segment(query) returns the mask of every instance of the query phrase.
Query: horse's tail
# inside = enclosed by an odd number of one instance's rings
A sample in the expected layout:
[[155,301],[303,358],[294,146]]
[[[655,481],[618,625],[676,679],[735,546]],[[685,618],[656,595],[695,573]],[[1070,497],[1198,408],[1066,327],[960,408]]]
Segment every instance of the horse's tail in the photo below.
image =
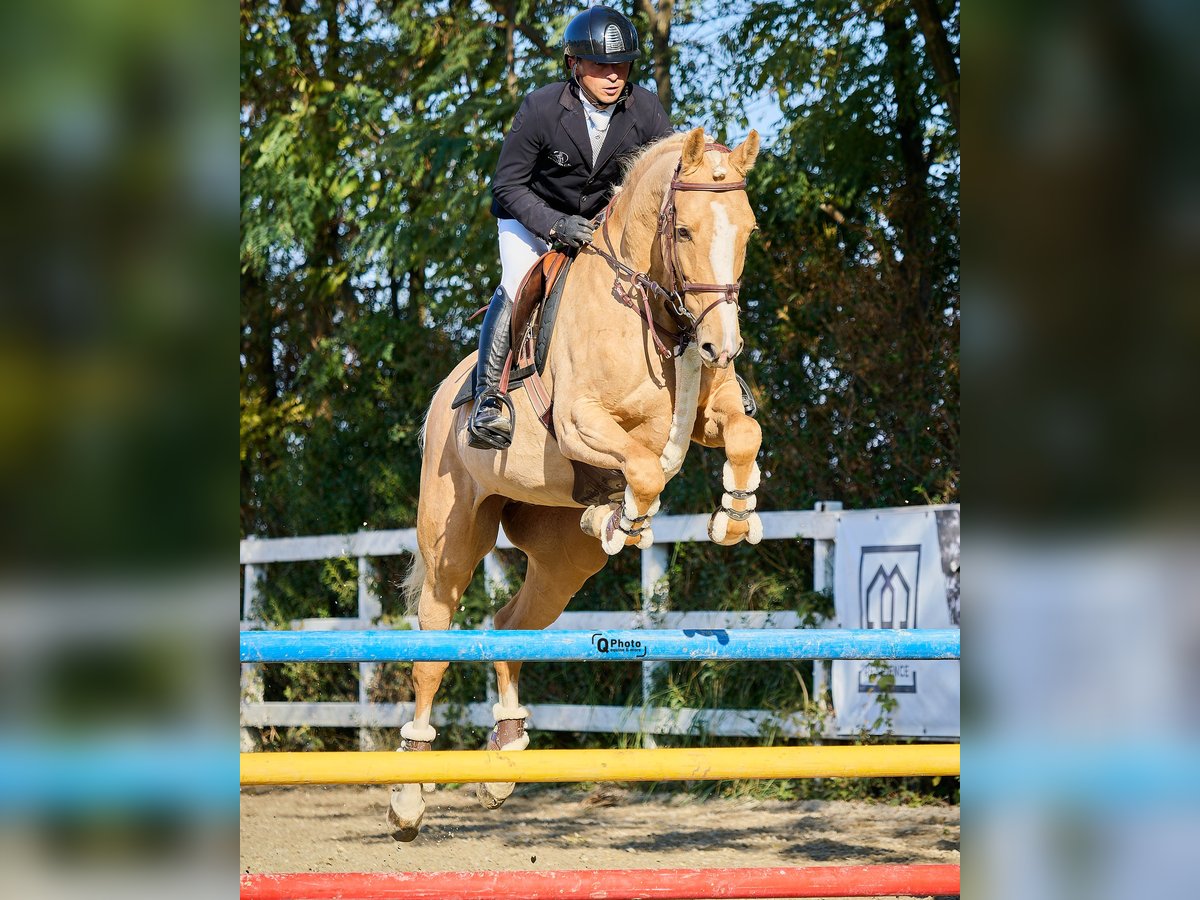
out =
[[[416,615],[427,568],[419,548],[413,553],[412,561],[402,585],[402,591],[408,615]],[[418,435],[418,445],[423,458],[426,445],[426,439],[430,416],[438,394],[448,379],[442,381],[435,390],[433,399],[426,409]]]
[[422,554],[418,551],[412,555],[412,562],[404,580],[402,589],[408,615],[417,615],[418,607],[426,572],[426,566]]

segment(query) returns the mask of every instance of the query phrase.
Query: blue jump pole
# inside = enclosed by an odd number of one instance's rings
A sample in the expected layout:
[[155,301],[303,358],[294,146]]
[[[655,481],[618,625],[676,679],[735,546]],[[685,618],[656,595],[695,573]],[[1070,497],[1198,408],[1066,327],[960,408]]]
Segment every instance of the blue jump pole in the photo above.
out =
[[887,629],[849,630],[710,629],[652,630],[440,631],[243,631],[240,649],[241,662],[527,661],[736,660],[854,659],[958,659],[960,654],[960,632],[956,629],[895,630]]

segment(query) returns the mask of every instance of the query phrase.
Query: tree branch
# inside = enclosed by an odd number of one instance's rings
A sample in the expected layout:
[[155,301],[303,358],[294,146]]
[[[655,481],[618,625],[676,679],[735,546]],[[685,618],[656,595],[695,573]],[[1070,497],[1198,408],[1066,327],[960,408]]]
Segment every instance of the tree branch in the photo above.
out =
[[939,88],[949,107],[952,121],[957,132],[959,127],[960,72],[944,27],[942,15],[937,0],[912,0],[925,41],[925,48],[939,83]]
[[310,45],[311,27],[307,16],[303,13],[301,0],[284,0],[282,7],[282,13],[287,20],[292,41],[295,47],[300,70],[303,75],[310,80],[314,80],[320,76],[319,72],[312,54]]
[[671,81],[671,70],[672,56],[670,40],[671,25],[674,7],[674,0],[657,0],[657,4],[652,0],[636,0],[636,8],[647,17],[651,40],[650,53],[659,100],[667,114],[671,115],[673,103],[673,95]]
[[554,58],[558,53],[548,47],[537,32],[528,25],[512,20],[502,0],[488,0],[488,5],[503,19],[498,25],[504,28],[508,23],[514,26],[543,54],[549,58]]

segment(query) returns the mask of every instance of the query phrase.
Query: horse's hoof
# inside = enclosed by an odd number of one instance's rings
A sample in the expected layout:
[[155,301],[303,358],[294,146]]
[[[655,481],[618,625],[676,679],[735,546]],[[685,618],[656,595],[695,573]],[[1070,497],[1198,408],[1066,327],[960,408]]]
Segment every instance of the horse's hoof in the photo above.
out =
[[403,785],[392,788],[387,820],[391,829],[390,834],[395,841],[407,843],[413,841],[419,833],[425,809],[425,805],[420,785]]
[[740,542],[745,534],[738,534],[730,535],[731,520],[724,510],[717,510],[710,518],[708,525],[708,532],[710,540],[722,546],[731,546]]
[[602,547],[609,556],[614,555],[620,551],[624,545],[624,535],[615,529],[611,533],[607,526],[613,515],[614,504],[596,505],[588,507],[581,516],[580,525],[582,531],[600,541]]
[[395,841],[401,843],[409,843],[415,840],[419,833],[420,829],[420,823],[413,825],[400,825],[395,822],[389,814],[389,823],[392,827],[390,834]]
[[490,810],[498,809],[511,795],[515,788],[515,783],[478,783],[477,788],[477,797],[483,807]]

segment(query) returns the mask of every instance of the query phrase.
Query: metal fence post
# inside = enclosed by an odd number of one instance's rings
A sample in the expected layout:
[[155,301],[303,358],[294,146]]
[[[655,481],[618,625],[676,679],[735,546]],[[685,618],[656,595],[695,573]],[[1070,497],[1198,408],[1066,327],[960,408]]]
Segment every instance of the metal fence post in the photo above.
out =
[[[645,628],[661,627],[662,616],[669,604],[669,581],[668,577],[669,551],[666,545],[655,543],[641,553],[641,585],[642,603],[640,627]],[[652,698],[655,676],[665,663],[659,662],[642,662],[642,698],[643,708],[648,707]],[[651,749],[658,745],[650,734],[643,734],[643,745]]]
[[[834,585],[834,569],[836,557],[835,541],[830,539],[815,539],[814,544],[813,591],[820,593],[832,593]],[[814,660],[814,698],[821,709],[827,709],[827,699],[831,675],[831,664],[829,660]],[[843,503],[839,501],[818,501],[814,506],[814,510],[820,512],[835,512],[843,509]],[[828,625],[828,621],[821,624]]]
[[[364,628],[371,628],[382,616],[382,603],[374,587],[375,575],[374,567],[368,557],[357,557],[358,607],[357,614]],[[367,719],[370,700],[370,686],[373,680],[377,663],[359,663],[359,713],[363,722]],[[359,750],[369,751],[378,749],[372,729],[361,725],[359,731]]]

